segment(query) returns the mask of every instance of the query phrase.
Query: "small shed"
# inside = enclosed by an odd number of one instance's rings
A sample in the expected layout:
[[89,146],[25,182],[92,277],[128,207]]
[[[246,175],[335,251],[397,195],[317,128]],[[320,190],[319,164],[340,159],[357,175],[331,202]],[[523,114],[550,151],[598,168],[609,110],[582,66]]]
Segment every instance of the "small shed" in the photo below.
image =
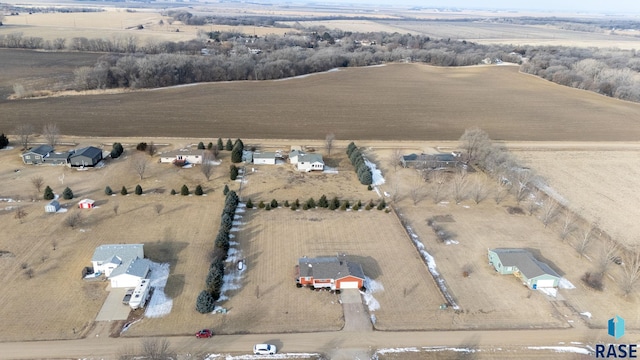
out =
[[89,209],[94,208],[95,201],[90,199],[83,199],[78,203],[78,207],[84,209]]
[[69,162],[72,167],[92,167],[98,164],[103,159],[102,154],[102,150],[96,147],[89,146],[84,148],[71,152],[69,156]]
[[53,200],[51,201],[45,205],[45,212],[51,213],[55,213],[56,212],[60,209],[60,205],[58,201],[57,200]]
[[255,152],[253,155],[253,163],[256,164],[267,164],[274,165],[276,162],[276,153],[274,152]]

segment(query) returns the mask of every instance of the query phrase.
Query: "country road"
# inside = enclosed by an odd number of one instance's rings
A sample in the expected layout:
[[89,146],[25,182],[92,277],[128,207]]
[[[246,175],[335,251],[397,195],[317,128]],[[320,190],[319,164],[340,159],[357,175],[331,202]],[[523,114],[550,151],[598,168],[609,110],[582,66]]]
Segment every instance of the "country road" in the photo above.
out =
[[[563,343],[579,342],[583,344],[606,343],[612,340],[603,329],[588,329],[573,328],[561,330],[543,330],[455,331],[396,332],[350,332],[346,331],[311,333],[215,336],[211,339],[197,339],[193,337],[170,337],[171,348],[179,354],[236,353],[250,353],[254,343],[267,342],[277,344],[282,352],[305,352],[322,353],[333,359],[345,358],[340,353],[350,353],[349,350],[356,349],[371,355],[375,349],[381,348],[435,346],[464,347],[501,347],[556,346]],[[123,349],[139,347],[140,338],[99,338],[62,341],[44,341],[0,343],[0,359],[115,359]],[[637,333],[627,333],[623,339],[625,343],[637,343],[640,339]]]

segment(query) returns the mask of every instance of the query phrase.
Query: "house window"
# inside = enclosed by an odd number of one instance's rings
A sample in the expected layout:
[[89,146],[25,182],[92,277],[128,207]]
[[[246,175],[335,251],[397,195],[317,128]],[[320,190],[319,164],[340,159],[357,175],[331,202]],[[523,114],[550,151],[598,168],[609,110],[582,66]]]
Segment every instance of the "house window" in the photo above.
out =
[[31,156],[29,155],[25,155],[25,159],[31,159]]
[[305,281],[311,281],[311,277],[305,277]]

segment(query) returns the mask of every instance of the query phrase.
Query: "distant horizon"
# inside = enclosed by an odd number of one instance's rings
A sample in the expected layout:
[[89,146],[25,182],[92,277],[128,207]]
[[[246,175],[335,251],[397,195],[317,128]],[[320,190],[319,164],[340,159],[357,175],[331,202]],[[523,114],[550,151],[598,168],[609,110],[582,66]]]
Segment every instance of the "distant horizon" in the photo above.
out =
[[627,0],[610,0],[606,2],[591,0],[576,1],[576,0],[555,1],[551,0],[540,0],[534,3],[521,3],[512,1],[500,0],[486,0],[482,1],[466,0],[457,0],[447,1],[443,0],[429,1],[407,0],[348,0],[344,1],[336,0],[296,0],[292,1],[280,0],[266,0],[272,3],[302,3],[322,5],[323,4],[354,4],[367,5],[373,7],[378,6],[401,7],[405,7],[409,8],[414,7],[426,9],[432,8],[445,9],[458,9],[500,11],[525,11],[548,12],[583,13],[598,13],[609,14],[613,13],[622,14],[640,14],[640,2]]

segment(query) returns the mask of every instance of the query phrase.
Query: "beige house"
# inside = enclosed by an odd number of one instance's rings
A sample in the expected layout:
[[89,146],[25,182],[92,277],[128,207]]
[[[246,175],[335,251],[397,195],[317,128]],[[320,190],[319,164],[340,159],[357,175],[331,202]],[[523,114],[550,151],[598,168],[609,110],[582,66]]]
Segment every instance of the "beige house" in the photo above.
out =
[[160,154],[160,162],[164,163],[185,162],[191,164],[202,164],[204,153],[205,150],[195,149],[197,150],[187,149],[181,149],[179,150],[171,151]]

